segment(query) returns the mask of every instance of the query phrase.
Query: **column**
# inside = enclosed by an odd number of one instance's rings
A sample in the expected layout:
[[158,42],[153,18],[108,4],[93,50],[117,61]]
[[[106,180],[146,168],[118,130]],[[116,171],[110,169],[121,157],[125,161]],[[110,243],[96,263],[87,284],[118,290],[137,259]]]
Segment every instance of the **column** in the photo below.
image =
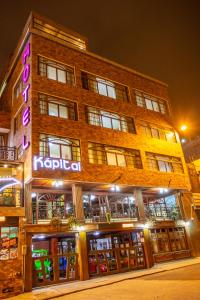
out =
[[82,192],[82,187],[75,184],[73,184],[72,187],[72,192],[73,204],[75,211],[75,215],[78,221],[80,221],[84,222],[84,211],[83,207]]
[[79,270],[80,280],[88,280],[89,278],[88,261],[88,254],[87,243],[87,239],[86,232],[83,231],[76,234],[76,244],[78,256],[79,266]]
[[33,277],[32,270],[32,235],[29,233],[27,233],[26,236],[26,248],[25,263],[24,268],[25,266],[24,287],[24,291],[27,292],[31,291],[32,289],[32,275]]
[[146,261],[146,266],[147,268],[151,268],[154,264],[154,260],[152,250],[151,242],[150,233],[148,228],[144,228],[143,232],[144,234],[144,249]]
[[30,224],[32,223],[32,196],[31,198],[32,190],[32,184],[30,183],[27,184],[25,184],[25,185],[24,202],[26,218],[27,219],[27,223]]
[[134,192],[134,196],[136,205],[138,209],[139,217],[139,219],[141,222],[145,222],[146,219],[144,206],[142,193],[141,189],[135,189]]

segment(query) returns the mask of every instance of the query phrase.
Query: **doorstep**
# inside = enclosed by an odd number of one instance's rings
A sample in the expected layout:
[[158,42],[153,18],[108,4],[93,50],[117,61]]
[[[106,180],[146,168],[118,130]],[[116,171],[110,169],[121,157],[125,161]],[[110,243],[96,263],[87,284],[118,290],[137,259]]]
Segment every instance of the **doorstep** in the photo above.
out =
[[180,268],[196,264],[200,264],[200,257],[192,258],[184,259],[177,261],[164,262],[159,264],[157,264],[150,269],[146,269],[131,271],[132,272],[120,273],[106,276],[98,277],[85,281],[78,281],[62,284],[45,287],[33,290],[32,292],[25,293],[8,299],[13,300],[45,300],[52,299],[69,294],[75,293],[81,291],[95,288],[116,283],[122,281],[141,277],[158,273]]

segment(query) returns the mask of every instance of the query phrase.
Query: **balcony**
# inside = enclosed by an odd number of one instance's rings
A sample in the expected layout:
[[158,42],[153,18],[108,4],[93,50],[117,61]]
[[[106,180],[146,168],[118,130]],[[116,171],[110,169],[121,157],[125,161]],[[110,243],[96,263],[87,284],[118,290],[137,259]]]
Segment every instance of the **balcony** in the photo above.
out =
[[32,220],[33,224],[49,224],[52,219],[53,218],[57,217],[61,219],[63,223],[67,222],[67,218],[74,214],[72,213],[74,212],[73,205],[71,198],[66,199],[66,195],[62,194],[54,194],[48,193],[50,194],[37,194],[37,196],[32,199]]
[[149,203],[145,205],[145,212],[147,219],[154,220],[162,221],[169,220],[173,220],[173,221],[182,219],[182,216],[180,211],[180,207],[178,206],[171,205],[167,205],[163,203]]
[[133,197],[128,195],[123,194],[119,195],[113,194],[115,195],[86,195],[86,193],[83,197],[85,220],[88,223],[92,222],[96,223],[101,222],[122,222],[130,220],[135,220],[136,222],[139,218],[138,209],[135,204]]
[[17,160],[17,152],[15,147],[1,146],[0,147],[0,160],[9,161],[13,161]]

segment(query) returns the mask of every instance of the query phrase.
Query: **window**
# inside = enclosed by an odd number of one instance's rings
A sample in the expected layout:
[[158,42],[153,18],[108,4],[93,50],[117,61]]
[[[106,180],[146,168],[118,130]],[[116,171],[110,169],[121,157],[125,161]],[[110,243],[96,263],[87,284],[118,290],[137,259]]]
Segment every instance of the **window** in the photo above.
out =
[[14,98],[17,99],[22,93],[25,87],[25,84],[23,83],[22,76],[20,76],[20,77],[16,84],[14,88]]
[[151,229],[150,232],[152,245],[153,253],[156,254],[160,253],[169,252],[180,251],[188,249],[185,232],[184,228],[180,227],[178,228],[173,228]]
[[16,227],[0,227],[0,260],[4,260],[15,259],[17,256],[18,238],[18,228]]
[[145,135],[149,136],[150,137],[165,140],[170,142],[177,143],[177,141],[175,133],[173,130],[166,129],[160,128],[162,127],[157,127],[157,125],[156,125],[141,121],[140,124],[141,129]]
[[67,119],[76,120],[77,113],[76,112],[76,103],[72,102],[73,101],[63,100],[59,99],[52,96],[47,95],[43,94],[39,94],[39,100],[40,114],[44,114],[46,115],[58,117]]
[[14,119],[14,134],[19,130],[22,125],[22,108],[18,113]]
[[107,96],[108,97],[126,102],[128,102],[128,91],[127,87],[110,81],[104,79],[99,77],[95,77],[94,75],[84,72],[82,72],[81,75],[82,83],[82,87],[85,89],[90,90],[101,95]]
[[138,150],[122,148],[114,147],[101,144],[98,144],[89,142],[88,145],[88,151],[89,161],[90,163],[99,164],[103,164],[119,166],[125,167],[136,168],[142,169],[142,164],[141,160],[140,153]]
[[66,83],[72,85],[74,84],[74,72],[73,68],[71,68],[63,64],[58,63],[39,56],[39,75],[43,76],[48,78],[62,83]]
[[141,107],[151,110],[156,111],[154,112],[159,112],[163,114],[167,114],[168,112],[167,107],[167,103],[165,100],[159,99],[153,97],[142,93],[138,91],[136,91],[136,104]]
[[129,117],[121,116],[117,114],[112,113],[104,111],[91,107],[87,107],[87,114],[88,122],[89,124],[103,127],[126,132],[135,133],[135,128],[133,119]]
[[180,158],[176,157],[167,156],[158,154],[151,153],[147,152],[146,154],[148,166],[149,166],[149,169],[153,170],[157,170],[163,172],[169,172],[180,173],[184,173],[183,166]]
[[75,161],[80,161],[80,145],[79,140],[65,138],[54,136],[42,134],[40,134],[40,156],[47,157],[58,158]]

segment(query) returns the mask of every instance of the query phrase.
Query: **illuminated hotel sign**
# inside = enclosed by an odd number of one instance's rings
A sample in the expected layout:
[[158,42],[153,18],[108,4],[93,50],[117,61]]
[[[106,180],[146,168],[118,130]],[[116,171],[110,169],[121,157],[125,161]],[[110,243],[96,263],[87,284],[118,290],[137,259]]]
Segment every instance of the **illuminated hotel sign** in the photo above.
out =
[[80,172],[81,170],[81,166],[80,162],[75,162],[63,159],[59,159],[43,157],[39,156],[34,156],[33,161],[33,170],[37,171],[38,170],[42,168],[47,169],[55,170],[58,169],[62,170]]
[[[28,63],[28,59],[30,56],[30,42],[28,42],[26,46],[22,55],[22,63],[24,67],[23,66],[22,78],[23,82],[25,85],[25,87],[22,93],[22,98],[23,96],[24,103],[28,103],[29,99],[29,93],[30,85],[28,82],[30,75],[30,63]],[[23,113],[22,119],[22,123],[25,128],[30,122],[30,106],[28,105],[25,109]],[[23,135],[23,137],[22,146],[24,150],[28,149],[28,148],[30,145],[30,141],[28,141],[27,136],[28,135]]]

